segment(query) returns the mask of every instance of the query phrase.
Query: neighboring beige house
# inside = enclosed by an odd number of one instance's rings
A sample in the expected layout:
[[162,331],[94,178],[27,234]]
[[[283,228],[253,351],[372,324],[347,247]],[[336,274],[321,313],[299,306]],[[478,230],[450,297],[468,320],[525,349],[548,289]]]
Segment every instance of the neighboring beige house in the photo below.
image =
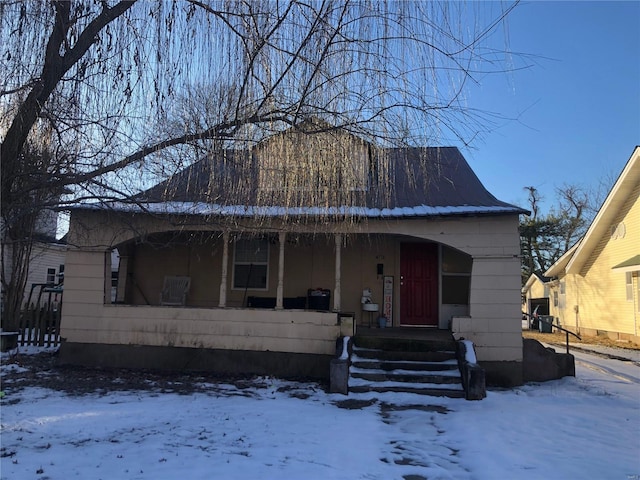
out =
[[583,238],[554,264],[544,275],[555,278],[550,284],[551,288],[550,312],[562,326],[583,335],[605,335],[615,339],[640,342],[640,147],[636,147],[630,158]]
[[[266,140],[253,149],[224,151],[202,160],[138,196],[134,202],[89,204],[77,207],[71,213],[61,334],[64,339],[60,353],[61,362],[94,365],[188,369],[327,377],[338,337],[353,334],[353,323],[362,328],[383,314],[393,327],[418,327],[448,330],[475,343],[478,361],[486,369],[488,383],[511,385],[522,384],[522,343],[520,317],[519,215],[526,211],[498,200],[486,191],[457,148],[378,148],[341,131],[305,134],[292,130]],[[117,294],[111,299],[111,250],[119,251]],[[376,312],[360,303],[365,289],[379,307]]]

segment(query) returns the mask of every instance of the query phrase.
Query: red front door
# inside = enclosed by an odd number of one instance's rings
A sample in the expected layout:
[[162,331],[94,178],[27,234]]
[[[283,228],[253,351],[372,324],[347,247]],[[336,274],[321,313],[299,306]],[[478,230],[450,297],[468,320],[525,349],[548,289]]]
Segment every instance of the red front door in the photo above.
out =
[[400,321],[402,325],[438,326],[438,252],[436,244],[426,243],[403,243],[401,245],[400,312],[401,316]]

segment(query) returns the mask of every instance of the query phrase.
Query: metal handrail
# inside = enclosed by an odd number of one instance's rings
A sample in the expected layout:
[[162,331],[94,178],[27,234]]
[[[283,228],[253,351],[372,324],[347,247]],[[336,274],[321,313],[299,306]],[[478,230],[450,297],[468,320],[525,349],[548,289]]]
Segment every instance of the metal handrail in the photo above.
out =
[[575,336],[578,340],[582,340],[580,336],[560,326],[555,324],[551,321],[541,318],[541,316],[535,316],[530,314],[526,312],[522,312],[522,314],[527,316],[531,318],[534,318],[560,330],[565,332],[566,336],[566,353],[569,354],[569,335]]

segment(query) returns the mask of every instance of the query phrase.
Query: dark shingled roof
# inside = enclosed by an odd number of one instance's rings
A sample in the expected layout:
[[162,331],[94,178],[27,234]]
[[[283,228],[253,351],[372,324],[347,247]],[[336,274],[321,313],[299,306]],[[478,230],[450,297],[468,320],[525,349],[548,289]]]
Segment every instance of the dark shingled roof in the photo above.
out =
[[[387,165],[391,182],[375,180],[375,175],[369,175],[369,186],[351,206],[357,206],[367,216],[380,216],[379,212],[392,210],[396,212],[386,216],[419,216],[465,214],[513,214],[528,213],[524,209],[498,200],[485,189],[460,152],[456,147],[423,147],[419,148],[396,148],[380,150],[379,158],[371,158],[371,164]],[[184,202],[194,202],[224,206],[237,206],[282,207],[277,200],[268,205],[258,203],[258,170],[255,157],[247,150],[228,150],[217,157],[202,159],[163,182],[139,194],[134,200],[145,203]],[[370,214],[375,209],[379,214]]]

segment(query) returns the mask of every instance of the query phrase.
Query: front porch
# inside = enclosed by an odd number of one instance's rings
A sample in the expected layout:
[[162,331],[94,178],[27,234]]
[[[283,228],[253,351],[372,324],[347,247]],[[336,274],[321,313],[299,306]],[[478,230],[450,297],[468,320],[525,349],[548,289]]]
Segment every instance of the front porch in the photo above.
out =
[[[452,317],[469,316],[473,257],[448,245],[409,235],[392,234],[326,233],[317,234],[292,232],[266,233],[253,235],[240,232],[161,232],[148,236],[143,243],[137,238],[118,243],[106,256],[108,277],[105,295],[106,303],[133,305],[167,305],[162,297],[168,280],[185,281],[187,286],[181,297],[182,301],[170,305],[204,308],[236,308],[349,312],[359,326],[378,325],[378,317],[384,317],[387,326],[428,326],[450,331]],[[371,304],[362,305],[364,291],[369,291]]]

